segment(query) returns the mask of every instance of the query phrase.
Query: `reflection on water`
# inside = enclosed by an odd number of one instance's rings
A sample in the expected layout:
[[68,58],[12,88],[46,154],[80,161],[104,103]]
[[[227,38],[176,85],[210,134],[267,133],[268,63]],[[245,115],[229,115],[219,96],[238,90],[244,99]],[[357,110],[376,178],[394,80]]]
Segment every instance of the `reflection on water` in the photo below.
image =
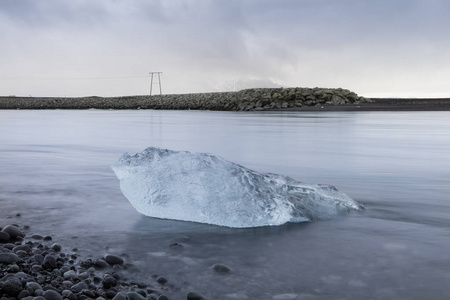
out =
[[[426,299],[441,299],[450,297],[449,253],[450,239],[450,156],[450,114],[446,112],[370,113],[254,113],[203,112],[193,111],[0,111],[0,226],[13,222],[31,226],[31,231],[52,235],[67,247],[78,247],[83,255],[100,255],[106,252],[127,253],[131,260],[137,261],[141,272],[135,271],[132,275],[144,280],[154,274],[165,275],[177,287],[167,293],[174,299],[184,298],[186,290],[196,290],[211,299],[230,299],[233,293],[241,299],[272,299],[273,295],[288,293],[298,294],[298,299]],[[124,152],[137,153],[150,146],[199,152],[210,152],[258,171],[283,174],[308,183],[329,183],[366,205],[367,210],[330,221],[248,229],[232,229],[208,225],[150,218],[139,215],[130,205],[119,189],[119,183],[109,166]],[[222,262],[232,269],[232,274],[220,276],[211,272],[210,265]]]

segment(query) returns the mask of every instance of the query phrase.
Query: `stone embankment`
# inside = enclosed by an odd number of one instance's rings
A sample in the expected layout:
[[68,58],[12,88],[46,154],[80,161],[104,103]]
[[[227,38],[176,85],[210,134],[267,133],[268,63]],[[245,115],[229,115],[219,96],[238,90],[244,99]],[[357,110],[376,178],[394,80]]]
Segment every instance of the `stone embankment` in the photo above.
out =
[[0,109],[88,109],[92,108],[99,109],[142,109],[203,110],[236,111],[267,110],[330,105],[339,105],[361,103],[370,101],[346,89],[318,88],[258,88],[256,89],[248,89],[235,92],[184,94],[141,96],[107,97],[108,98],[96,97],[65,98],[45,97],[0,97]]

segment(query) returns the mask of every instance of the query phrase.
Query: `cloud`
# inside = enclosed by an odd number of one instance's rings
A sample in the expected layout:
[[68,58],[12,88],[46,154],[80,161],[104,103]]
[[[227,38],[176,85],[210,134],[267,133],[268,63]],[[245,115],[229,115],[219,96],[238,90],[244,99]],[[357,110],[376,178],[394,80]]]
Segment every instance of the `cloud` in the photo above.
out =
[[[149,71],[163,71],[163,92],[173,93],[214,91],[221,82],[252,79],[262,84],[272,82],[285,86],[316,86],[349,88],[363,95],[379,95],[385,91],[393,96],[404,95],[420,86],[420,95],[450,93],[444,82],[450,75],[450,56],[447,50],[450,43],[446,37],[449,20],[446,15],[450,7],[450,2],[442,0],[400,0],[396,1],[342,0],[180,0],[166,1],[148,0],[49,1],[16,0],[0,2],[0,36],[2,40],[0,68],[0,94],[87,95],[146,94],[150,79],[135,76],[147,76]],[[56,78],[61,80],[4,80],[13,77]],[[81,78],[132,77],[128,79],[83,79]],[[80,78],[76,80],[62,80],[65,78]]]

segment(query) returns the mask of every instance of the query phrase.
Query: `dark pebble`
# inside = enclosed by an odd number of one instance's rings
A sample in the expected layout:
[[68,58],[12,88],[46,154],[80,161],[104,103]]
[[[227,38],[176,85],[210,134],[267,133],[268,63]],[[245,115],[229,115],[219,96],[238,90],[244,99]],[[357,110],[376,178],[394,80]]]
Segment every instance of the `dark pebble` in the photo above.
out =
[[37,240],[42,240],[43,238],[43,236],[38,234],[35,234],[31,235],[31,238]]
[[217,273],[228,273],[232,270],[230,268],[225,265],[221,264],[214,264],[212,267],[213,270]]
[[52,237],[50,236],[46,236],[42,239],[45,241],[51,241],[52,239]]
[[187,295],[187,300],[205,300],[204,296],[201,295],[201,294],[194,292],[189,292]]
[[91,298],[95,298],[96,296],[94,292],[88,289],[84,289],[83,291],[82,289],[82,294],[87,296]]
[[42,296],[36,296],[38,297],[35,297],[31,300],[47,300]]
[[20,259],[16,254],[12,253],[0,253],[0,263],[9,264],[11,264],[20,261]]
[[60,250],[62,249],[61,245],[60,245],[56,243],[52,245],[51,248],[53,250],[56,252],[62,251]]
[[156,299],[159,300],[169,300],[167,296],[163,295],[161,295]]
[[7,225],[1,230],[9,234],[11,239],[15,239],[19,237],[23,237],[25,236],[23,232],[18,227],[11,225]]
[[3,285],[2,289],[3,293],[7,294],[11,296],[16,296],[22,291],[23,287],[22,283],[17,277],[13,276],[6,277],[9,275],[5,275],[0,281],[3,281]]
[[140,293],[132,292],[128,292],[127,295],[130,300],[145,300],[145,297],[139,294]]
[[32,294],[27,290],[23,290],[18,294],[17,299],[21,299],[27,297],[28,297]]
[[168,281],[165,277],[161,276],[159,277],[158,277],[156,281],[161,284],[164,284],[168,282]]
[[44,292],[42,296],[47,300],[63,300],[62,296],[57,292],[53,290],[50,289],[45,291]]
[[57,266],[56,262],[56,258],[53,255],[49,254],[45,256],[43,261],[42,266],[45,269],[50,269],[52,270],[56,268]]
[[128,300],[127,297],[127,295],[125,293],[121,292],[118,293],[111,299],[116,300]]
[[11,238],[10,237],[9,233],[1,231],[0,232],[0,241],[7,241]]
[[74,293],[79,293],[84,289],[88,289],[88,285],[84,282],[80,282],[72,286],[70,290]]
[[107,268],[109,266],[107,262],[105,260],[101,259],[96,259],[94,263],[95,267],[100,268],[98,269]]
[[113,276],[106,274],[108,275],[104,275],[103,280],[103,286],[106,288],[114,287],[115,286],[117,282],[115,278]]
[[105,256],[105,261],[111,265],[122,265],[124,262],[124,260],[120,257],[116,255],[109,254]]

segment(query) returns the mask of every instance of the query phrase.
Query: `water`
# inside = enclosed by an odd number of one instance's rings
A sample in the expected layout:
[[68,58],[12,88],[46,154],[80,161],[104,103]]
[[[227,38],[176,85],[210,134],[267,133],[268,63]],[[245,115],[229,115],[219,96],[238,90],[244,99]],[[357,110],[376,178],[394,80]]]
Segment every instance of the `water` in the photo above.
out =
[[[173,299],[181,299],[192,289],[211,299],[270,299],[274,296],[287,293],[296,294],[298,299],[440,299],[450,298],[450,137],[450,112],[384,112],[370,113],[324,112],[240,113],[183,111],[0,111],[0,226],[12,223],[31,226],[30,233],[50,234],[64,246],[68,253],[72,247],[78,247],[82,255],[98,257],[106,253],[127,253],[130,261],[136,261],[141,270],[130,275],[147,282],[153,274],[166,276],[173,285],[166,293]],[[330,183],[367,207],[366,211],[328,221],[251,229],[231,229],[200,224],[154,219],[139,215],[120,192],[119,183],[109,166],[124,152],[137,153],[149,146],[198,152],[209,152],[258,171],[280,173],[308,183]],[[209,267],[215,263],[224,263],[233,270],[229,275],[214,275]],[[181,248],[168,246],[174,243],[181,244]]]

